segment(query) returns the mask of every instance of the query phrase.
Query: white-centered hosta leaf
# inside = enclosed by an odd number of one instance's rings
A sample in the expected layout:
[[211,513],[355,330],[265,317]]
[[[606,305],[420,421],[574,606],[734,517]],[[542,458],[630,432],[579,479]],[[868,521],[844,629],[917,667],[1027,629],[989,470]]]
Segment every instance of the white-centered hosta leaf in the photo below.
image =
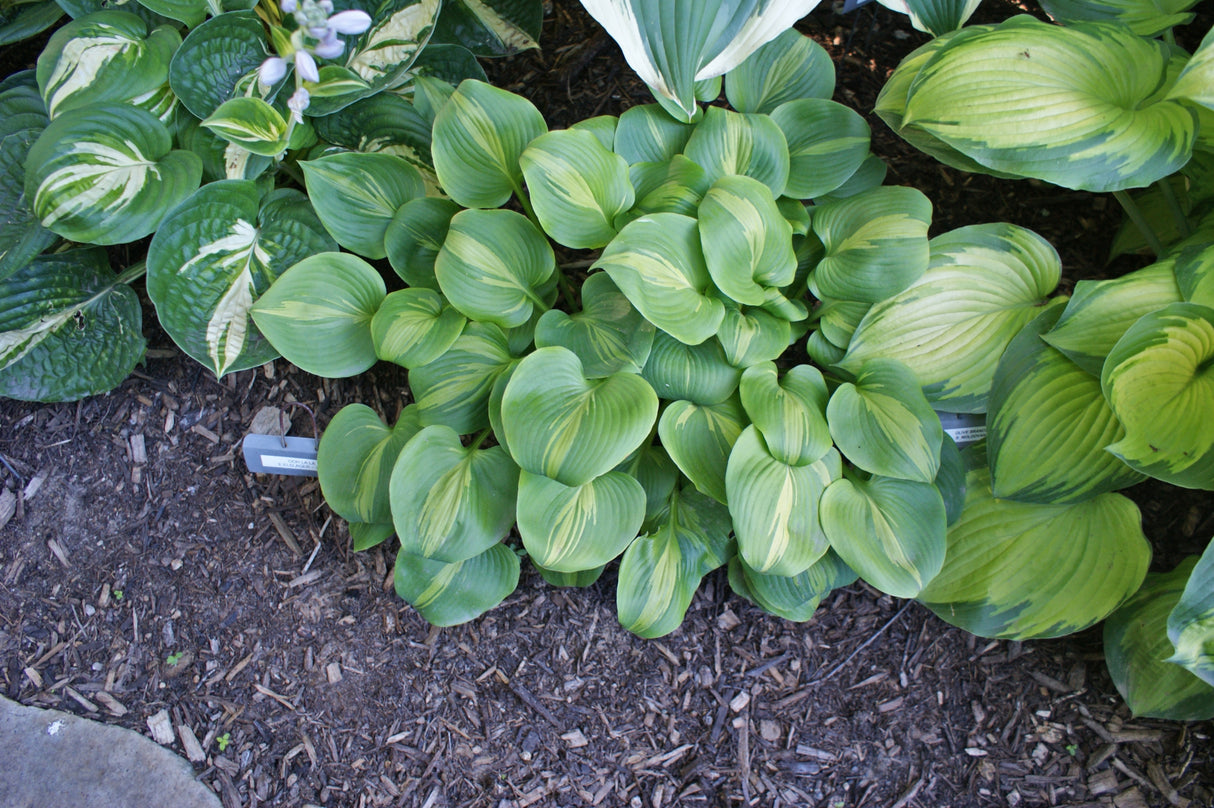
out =
[[816,199],[836,190],[853,175],[870,155],[869,149],[871,132],[867,122],[854,110],[829,100],[820,98],[807,98],[784,103],[771,112],[771,117],[786,135],[790,156],[790,174],[783,194],[798,199]]
[[683,400],[672,401],[663,411],[658,423],[658,433],[663,447],[671,459],[698,490],[722,504],[726,504],[726,473],[729,456],[738,437],[747,425],[746,415],[737,396],[718,403],[702,405]]
[[631,107],[620,115],[612,149],[631,165],[639,163],[664,163],[683,151],[695,127],[674,119],[654,103]]
[[471,621],[497,606],[517,587],[520,570],[519,557],[506,545],[496,544],[473,558],[450,564],[413,555],[403,551],[397,554],[394,572],[395,592],[409,603],[430,623],[437,626],[451,626]]
[[386,256],[385,234],[397,211],[408,202],[425,195],[425,187],[418,171],[404,159],[388,154],[345,152],[301,162],[309,195],[325,226],[339,244],[367,258],[378,259]]
[[422,288],[409,288],[390,293],[372,318],[371,329],[378,357],[410,369],[427,364],[437,359],[451,347],[464,330],[466,319],[433,290]]
[[623,472],[609,472],[578,486],[566,486],[549,478],[524,471],[520,474],[518,496],[518,530],[528,553],[536,564],[551,571],[570,573],[600,568],[620,554],[637,537],[646,513],[646,496],[641,484],[633,477]]
[[390,88],[403,78],[431,37],[442,6],[441,0],[390,0],[375,7],[371,28],[347,45],[345,66],[377,89]]
[[767,114],[786,102],[802,99],[829,99],[833,94],[835,86],[835,70],[829,54],[813,39],[790,28],[758,49],[737,67],[726,74],[724,84],[725,94],[731,106],[739,112]]
[[605,272],[591,274],[584,282],[581,289],[582,312],[570,314],[554,309],[545,312],[536,324],[535,347],[563,346],[577,354],[583,365],[583,371],[587,378],[603,378],[619,371],[639,373],[646,364],[654,342],[655,327],[640,315]]
[[826,382],[820,371],[809,365],[799,365],[790,369],[780,377],[774,362],[766,362],[746,369],[739,387],[742,404],[751,422],[757,427],[770,454],[778,461],[795,466],[803,466],[820,460],[833,445],[825,415],[829,395]]
[[392,519],[389,496],[389,480],[401,449],[421,428],[416,407],[411,404],[402,411],[394,427],[389,428],[375,411],[363,404],[350,404],[340,410],[325,428],[319,443],[317,461],[318,480],[326,502],[335,513],[352,523],[391,525]]
[[741,372],[738,368],[729,363],[719,342],[711,339],[693,347],[680,342],[662,331],[657,331],[650,354],[641,374],[663,400],[686,400],[699,404],[710,405],[725,401],[736,391]]
[[723,349],[726,360],[735,367],[744,368],[776,359],[785,352],[793,340],[793,330],[790,321],[760,308],[738,307],[727,307],[717,337]]
[[767,115],[743,114],[717,107],[709,107],[702,121],[697,124],[684,150],[686,156],[705,169],[709,179],[714,183],[722,177],[732,175],[748,176],[768,186],[774,197],[782,196],[788,179],[790,162],[788,143],[781,128]]
[[169,83],[174,93],[191,113],[199,119],[206,119],[224,102],[236,97],[241,80],[255,71],[266,58],[264,27],[254,11],[233,11],[216,16],[193,28],[173,55],[169,68]]
[[795,622],[807,622],[817,609],[822,599],[833,590],[854,583],[858,576],[833,551],[829,550],[807,570],[795,576],[766,575],[749,568],[741,557],[736,556],[729,561],[729,582],[734,592],[755,603],[767,612]]
[[491,394],[498,379],[515,361],[506,335],[497,325],[473,322],[468,323],[451,348],[435,360],[412,369],[409,374],[409,386],[420,409],[423,425],[442,424],[461,434],[468,434],[483,429],[489,425],[488,407]]
[[730,175],[717,180],[701,201],[698,212],[698,230],[709,273],[718,289],[738,303],[759,307],[767,300],[767,288],[787,286],[794,280],[797,264],[791,242],[792,228],[781,214],[768,186],[749,177]]

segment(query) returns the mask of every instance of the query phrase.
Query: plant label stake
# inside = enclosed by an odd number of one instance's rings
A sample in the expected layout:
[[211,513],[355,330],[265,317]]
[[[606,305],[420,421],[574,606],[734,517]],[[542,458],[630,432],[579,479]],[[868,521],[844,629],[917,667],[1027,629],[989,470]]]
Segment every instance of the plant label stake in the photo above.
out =
[[289,405],[303,407],[312,419],[315,437],[311,438],[251,433],[246,436],[242,443],[242,451],[249,470],[255,473],[264,473],[291,476],[317,476],[318,432],[314,415],[309,407],[297,402],[289,402]]

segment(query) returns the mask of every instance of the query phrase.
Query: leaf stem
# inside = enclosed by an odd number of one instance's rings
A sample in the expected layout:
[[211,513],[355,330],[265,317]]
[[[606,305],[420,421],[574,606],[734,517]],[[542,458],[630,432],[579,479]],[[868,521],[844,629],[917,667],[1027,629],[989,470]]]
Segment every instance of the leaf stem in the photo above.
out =
[[1183,238],[1192,235],[1193,231],[1168,176],[1156,182],[1166,203],[1170,210],[1177,225],[1178,231]]
[[520,184],[512,181],[514,193],[528,218],[536,227],[541,233],[545,232],[537,218],[528,196]]
[[473,441],[468,447],[470,451],[474,451],[478,449],[482,443],[486,440],[488,436],[492,434],[492,428],[487,428],[478,434]]
[[129,267],[119,274],[116,282],[130,284],[130,283],[146,274],[146,261],[139,261]]
[[1149,247],[1157,257],[1163,253],[1163,246],[1154,230],[1147,221],[1140,208],[1130,195],[1124,190],[1113,191],[1114,196],[1121,205],[1129,218],[1137,227],[1144,237]]

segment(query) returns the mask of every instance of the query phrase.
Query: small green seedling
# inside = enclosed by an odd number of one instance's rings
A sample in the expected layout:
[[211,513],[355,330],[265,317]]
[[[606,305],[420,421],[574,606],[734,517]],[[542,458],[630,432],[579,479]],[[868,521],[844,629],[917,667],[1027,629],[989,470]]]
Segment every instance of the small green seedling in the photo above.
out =
[[166,658],[166,664],[173,666],[178,664],[183,657],[185,653],[179,651],[171,654]]
[[230,733],[225,732],[225,733],[217,737],[216,741],[220,752],[224,752],[230,743],[231,739]]

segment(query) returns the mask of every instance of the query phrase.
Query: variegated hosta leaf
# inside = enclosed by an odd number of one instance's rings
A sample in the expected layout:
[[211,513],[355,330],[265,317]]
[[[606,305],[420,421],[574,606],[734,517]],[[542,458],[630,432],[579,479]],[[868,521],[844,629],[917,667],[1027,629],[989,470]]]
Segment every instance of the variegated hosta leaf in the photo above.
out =
[[517,587],[520,570],[520,559],[508,546],[497,544],[472,559],[449,564],[412,555],[403,551],[397,554],[395,565],[395,590],[400,597],[408,602],[430,623],[437,626],[453,626],[473,620],[500,604]]
[[1123,489],[1144,479],[1104,448],[1126,435],[1104,398],[1098,381],[1040,338],[1062,313],[1063,300],[1055,300],[1009,344],[995,371],[989,400],[987,448],[994,496],[1021,501],[1058,504],[1081,501],[1101,493]]
[[930,201],[916,189],[898,186],[884,186],[862,194],[815,207],[812,221],[813,230],[825,246],[825,255],[814,270],[812,280],[815,296],[873,303],[883,300],[904,290],[922,275],[927,268],[929,257],[928,231],[932,210]]
[[68,110],[96,103],[124,102],[157,89],[168,80],[170,59],[182,40],[173,28],[161,27],[149,33],[144,21],[132,14],[121,11],[102,11],[68,23],[53,34],[38,60],[37,81],[49,115],[53,119]]
[[736,556],[729,561],[729,582],[734,592],[755,603],[767,612],[795,622],[804,622],[810,619],[825,596],[835,589],[849,585],[857,579],[857,575],[833,551],[828,550],[825,555],[803,572],[795,576],[764,575],[749,568],[741,557]]
[[686,156],[704,168],[710,180],[714,183],[722,177],[730,175],[748,176],[768,186],[774,198],[783,195],[788,178],[790,162],[788,144],[783,132],[769,116],[734,112],[718,107],[709,107],[702,122],[697,124],[684,150]]
[[508,201],[514,193],[521,192],[523,173],[518,159],[530,142],[548,130],[540,112],[528,100],[479,81],[464,81],[437,114],[433,128],[431,150],[438,179],[446,193],[461,206],[469,208],[496,208]]
[[1196,52],[1188,61],[1167,95],[1169,99],[1183,99],[1191,101],[1207,109],[1214,109],[1214,93],[1211,89],[1212,78],[1214,78],[1214,35],[1207,32]]
[[1174,651],[1167,632],[1170,612],[1176,608],[1196,563],[1196,557],[1190,557],[1170,573],[1151,573],[1139,591],[1106,620],[1103,637],[1106,662],[1111,678],[1135,716],[1185,721],[1214,719],[1214,687],[1168,657]]
[[384,246],[388,259],[396,273],[411,287],[423,287],[436,291],[440,289],[434,270],[435,261],[445,239],[452,219],[461,209],[457,204],[447,199],[427,196],[409,201],[399,208],[384,232]]
[[451,347],[464,330],[466,319],[433,290],[422,288],[409,288],[390,293],[384,300],[372,319],[371,330],[378,358],[411,369],[425,365],[437,359]]
[[29,149],[48,122],[43,102],[34,87],[16,86],[0,92],[0,281],[11,275],[52,244],[58,237],[41,226],[34,215],[24,191],[25,164]]
[[1074,292],[1056,325],[1041,337],[1088,373],[1099,376],[1107,356],[1121,336],[1142,316],[1182,300],[1171,260],[1165,260],[1115,279],[1105,280],[1082,280],[1076,283]]
[[1059,27],[1022,14],[980,34],[952,39],[921,68],[910,88],[902,125],[921,129],[988,168],[1081,190],[1106,191],[1144,186],[1178,170],[1191,156],[1197,127],[1195,113],[1178,101],[1160,98],[1158,90],[1165,80],[1170,51],[1164,43],[1138,36],[1118,23],[1091,23]]
[[881,158],[873,154],[869,153],[854,172],[839,186],[830,192],[819,197],[818,201],[823,203],[847,198],[864,193],[880,186],[884,183],[889,168]]
[[767,114],[786,102],[802,99],[828,99],[833,95],[835,84],[835,70],[829,54],[814,40],[790,28],[758,49],[743,62],[725,75],[725,94],[731,106],[739,112]]
[[723,349],[727,361],[735,367],[744,368],[757,364],[774,360],[785,351],[793,340],[792,326],[788,320],[777,316],[763,309],[755,308],[727,307],[717,337]]
[[643,447],[616,470],[624,472],[637,479],[645,492],[646,500],[646,513],[642,531],[649,532],[658,521],[663,519],[669,505],[671,496],[681,479],[679,470],[663,447],[659,445],[650,445]]
[[630,181],[627,162],[623,158],[604,147],[594,134],[575,130],[563,130],[543,134],[532,141],[519,158],[535,214],[544,230],[558,243],[574,249],[602,248],[616,235],[615,218],[634,204],[635,191]]
[[566,486],[554,480],[524,471],[520,473],[518,495],[518,530],[528,553],[539,566],[552,571],[569,573],[600,568],[621,553],[637,536],[645,516],[646,497],[644,489],[636,479],[626,473],[610,472],[578,486]]
[[860,323],[871,308],[873,304],[857,301],[838,300],[827,298],[822,300],[817,310],[818,326],[823,336],[833,344],[845,349],[849,346],[851,339]]
[[760,306],[767,300],[767,288],[788,286],[794,279],[797,263],[791,244],[791,227],[779,210],[769,188],[759,181],[743,176],[729,175],[716,181],[702,200],[698,213],[698,230],[708,269],[716,286],[726,295],[741,304]]
[[167,213],[199,187],[203,168],[199,157],[189,152],[173,150],[170,133],[150,112],[124,105],[98,104],[65,112],[49,124],[28,152],[25,191],[35,213],[44,227],[72,241],[97,244],[116,244],[136,240],[153,232]]
[[1065,25],[1083,22],[1112,21],[1126,25],[1136,34],[1146,37],[1154,37],[1168,29],[1188,23],[1194,15],[1186,12],[1196,4],[1198,0],[1043,0],[1042,7],[1054,20]]
[[602,146],[609,151],[614,151],[615,134],[619,119],[615,116],[605,115],[600,115],[573,123],[569,128],[574,131],[583,131],[593,134]]
[[875,476],[871,480],[843,479],[834,481],[822,495],[819,510],[823,530],[836,553],[867,582],[882,592],[901,598],[916,598],[927,583],[940,571],[945,559],[947,521],[945,505],[939,490],[931,483]]
[[286,119],[270,104],[258,98],[238,97],[224,102],[200,124],[221,138],[253,153],[273,157],[285,151],[288,145],[288,125]]
[[807,354],[817,364],[824,367],[833,366],[842,360],[845,354],[845,349],[835,345],[824,336],[821,330],[810,333],[805,345]]
[[1214,490],[1214,423],[1209,416],[1214,410],[1214,309],[1191,303],[1175,303],[1139,319],[1115,345],[1105,363],[1101,379],[1102,389],[1113,411],[1124,426],[1126,437],[1107,448],[1136,470],[1183,487]]
[[497,380],[515,361],[504,332],[497,326],[486,323],[470,322],[448,351],[432,362],[412,369],[409,374],[409,386],[421,412],[423,424],[443,424],[461,434],[473,433],[489,425],[488,406],[490,395]]
[[391,473],[389,490],[392,518],[403,552],[448,563],[462,561],[476,556],[499,542],[514,524],[519,471],[509,456],[500,446],[483,449],[462,446],[458,433],[447,427],[437,425],[423,427],[402,448]]
[[218,375],[261,365],[277,356],[276,349],[254,328],[250,314],[255,301],[293,264],[315,254],[336,249],[303,194],[285,189],[262,199],[262,188],[247,180],[228,180],[206,184],[167,217],[149,245],[147,289],[163,326],[185,352]]
[[206,119],[224,102],[234,97],[241,79],[253,73],[266,58],[264,29],[257,15],[251,11],[235,11],[216,16],[191,30],[173,56],[169,69],[169,83],[174,93],[194,116],[200,119]]
[[327,142],[352,151],[393,155],[402,158],[419,171],[427,186],[427,192],[433,195],[437,186],[431,154],[431,124],[414,105],[397,96],[386,93],[359,100],[328,116],[308,119],[315,127],[318,137]]
[[631,165],[639,163],[665,163],[683,151],[695,127],[672,118],[655,104],[633,106],[621,114],[616,128],[613,149]]
[[664,409],[658,424],[658,433],[663,446],[671,459],[698,490],[721,503],[726,504],[726,473],[729,456],[741,432],[747,425],[746,417],[737,396],[715,404],[701,405],[682,400],[673,401]]
[[0,281],[0,396],[32,401],[66,401],[108,391],[122,382],[142,358],[146,344],[141,331],[142,317],[138,297],[128,284],[138,273],[117,276],[111,271],[104,250],[88,248],[37,257],[8,278]]
[[1013,225],[1001,223],[964,227],[931,240],[932,258],[927,272],[906,290],[873,306],[859,325],[839,366],[851,373],[858,373],[865,361],[878,358],[895,359],[912,368],[928,399],[937,409],[955,412],[985,412],[990,383],[1000,354],[1023,326],[1035,317],[1048,294],[1057,286],[1061,272],[1060,259],[1051,245],[1032,231]]
[[325,65],[318,68],[319,81],[308,86],[309,102],[307,113],[310,118],[327,117],[376,92],[374,88],[353,71],[336,65]]
[[818,517],[820,500],[825,489],[842,474],[840,455],[832,450],[814,463],[793,467],[774,458],[756,427],[746,427],[735,443],[729,458],[726,474],[727,499],[740,554],[751,568],[765,574],[792,576],[804,571],[826,552],[828,541]]
[[693,347],[680,342],[660,330],[655,335],[651,352],[641,374],[663,400],[685,400],[704,405],[716,404],[729,398],[737,388],[742,371],[729,363],[719,342],[711,339]]
[[998,499],[991,495],[988,470],[979,468],[967,474],[967,495],[962,517],[950,527],[944,566],[918,598],[944,621],[981,636],[1020,640],[1056,637],[1080,631],[1103,619],[1139,588],[1150,562],[1151,549],[1142,532],[1140,513],[1132,501],[1118,494],[1107,493],[1082,503],[1065,505],[1038,505]]
[[587,379],[575,353],[557,346],[537,349],[521,361],[505,390],[502,402],[502,417],[505,439],[515,460],[525,471],[548,477],[570,486],[579,486],[613,469],[643,444],[656,420],[658,399],[650,385],[638,375],[623,371],[601,379]]
[[403,410],[394,427],[389,428],[375,411],[362,404],[351,404],[342,408],[333,418],[323,433],[318,447],[317,466],[319,483],[327,504],[334,512],[351,523],[392,524],[392,517],[389,498],[389,483],[394,466],[402,448],[421,428],[416,407],[411,405]]
[[542,577],[549,585],[557,587],[573,587],[580,588],[589,587],[599,580],[606,565],[590,570],[565,573],[549,570],[535,563],[532,558],[532,564]]
[[390,0],[372,8],[373,22],[370,28],[347,47],[346,66],[378,90],[392,87],[404,78],[419,53],[430,39],[442,5],[441,0]]
[[794,466],[803,466],[820,460],[831,447],[832,442],[825,416],[829,392],[821,372],[809,365],[799,365],[789,369],[780,379],[774,362],[766,362],[746,369],[740,384],[741,402],[751,422],[758,428],[768,452],[779,462]]
[[790,156],[790,172],[784,195],[798,199],[816,199],[836,190],[854,174],[869,156],[870,129],[866,121],[854,110],[827,99],[809,98],[786,102],[771,112],[771,117],[787,137]]
[[570,315],[555,309],[545,312],[538,321],[535,333],[535,347],[559,346],[572,350],[581,360],[586,378],[602,378],[620,371],[639,373],[646,364],[654,342],[655,327],[645,320],[618,289],[605,272],[590,274],[581,287],[582,312]]
[[[1214,307],[1214,241],[1208,239],[1208,235],[1196,234],[1192,239],[1196,242],[1191,244],[1182,242],[1170,254],[1175,262],[1173,269],[1179,290],[1185,301]],[[1170,300],[1160,306],[1173,302],[1179,301]]]
[[307,257],[288,269],[253,305],[252,312],[255,324],[283,357],[305,371],[321,376],[337,378],[355,375],[369,369],[377,359],[370,326],[374,314],[386,296],[386,288],[378,272],[360,258],[346,253],[326,252]]
[[557,272],[553,250],[546,238],[524,215],[508,210],[473,210],[461,211],[452,218],[446,237],[435,261],[435,274],[442,291],[454,307],[470,319],[493,323],[505,329],[518,327],[550,308],[555,299]]
[[382,543],[395,534],[395,527],[391,522],[383,523],[371,523],[349,522],[348,527],[351,540],[351,548],[356,552],[369,549]]
[[301,163],[310,197],[326,227],[340,245],[368,258],[375,259],[386,257],[385,234],[397,211],[409,201],[424,196],[425,190],[421,177],[415,168],[402,158],[387,154],[344,152]]
[[913,371],[896,360],[872,359],[862,365],[855,383],[841,384],[831,397],[826,409],[827,421],[835,443],[851,463],[873,474],[931,484],[937,474],[943,430],[940,420],[923,394]]
[[730,531],[729,513],[724,506],[689,487],[672,493],[664,518],[645,535],[633,542],[625,552],[620,566],[617,590],[617,611],[619,622],[628,630],[642,637],[653,638],[668,634],[679,627],[703,576],[725,563],[734,552]]
[[642,217],[627,224],[605,249],[593,267],[604,269],[621,291],[646,319],[663,331],[688,345],[696,345],[716,334],[724,315],[724,305],[712,295],[713,287],[701,248],[696,219],[674,213],[658,213]]
[[892,10],[909,15],[913,27],[938,37],[959,29],[977,8],[981,0],[879,0],[881,4]]
[[478,56],[487,57],[509,56],[524,50],[538,48],[537,39],[540,33],[544,5],[538,0],[452,0],[443,4],[432,42],[457,43],[469,49]]
[[637,190],[635,203],[632,209],[622,216],[616,223],[623,222],[625,218],[634,218],[653,213],[676,213],[694,217],[704,196],[712,184],[704,169],[681,153],[665,162],[633,164],[630,170],[631,181]]
[[1175,648],[1175,653],[1167,660],[1186,668],[1209,685],[1214,686],[1214,542],[1211,542],[1193,568],[1179,601],[1168,616],[1167,631],[1169,639]]

